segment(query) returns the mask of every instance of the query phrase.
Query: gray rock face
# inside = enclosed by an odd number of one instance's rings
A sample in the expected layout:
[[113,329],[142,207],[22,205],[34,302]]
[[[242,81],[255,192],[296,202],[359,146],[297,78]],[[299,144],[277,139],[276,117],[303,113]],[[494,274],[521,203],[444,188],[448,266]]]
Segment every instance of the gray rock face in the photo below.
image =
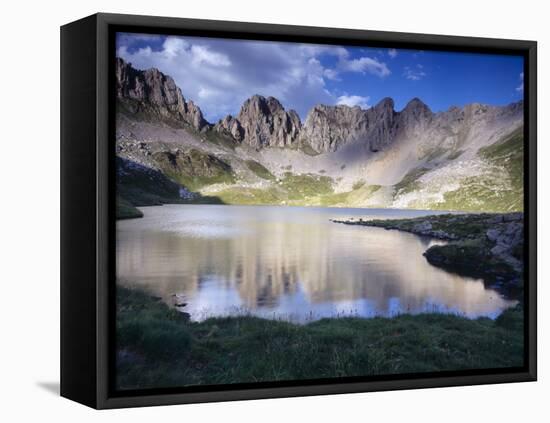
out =
[[366,111],[357,106],[353,107],[342,105],[335,106],[319,105],[315,105],[306,118],[301,136],[304,141],[310,144],[313,149],[318,152],[331,152],[335,151],[348,141],[356,139],[365,135],[368,127],[368,120]]
[[393,100],[389,98],[385,98],[374,107],[367,110],[362,109],[358,106],[352,107],[343,105],[333,106],[317,105],[310,112],[305,122],[302,134],[303,139],[310,144],[313,149],[320,153],[325,152],[332,152],[337,150],[347,143],[356,141],[364,143],[373,152],[379,151],[392,141],[396,131],[395,125],[396,117]]
[[492,254],[499,257],[509,264],[518,271],[522,269],[522,262],[516,258],[514,252],[523,245],[524,239],[523,218],[521,213],[514,213],[512,214],[504,215],[493,218],[491,221],[496,226],[486,231],[486,238],[495,245],[490,249]]
[[208,125],[208,124],[204,118],[201,109],[190,100],[186,104],[186,113],[182,116],[189,121],[195,129],[200,130],[204,127]]
[[424,133],[432,121],[433,114],[427,105],[417,98],[413,98],[398,115],[397,123],[398,129],[403,136],[410,136],[416,133]]
[[243,132],[242,141],[247,144],[255,148],[268,147],[285,147],[293,145],[297,141],[301,127],[301,123],[298,115],[294,110],[286,111],[278,100],[273,97],[266,98],[262,96],[256,95],[245,101],[237,117]]
[[423,222],[415,224],[412,229],[413,232],[422,234],[426,234],[430,231],[432,230],[432,224],[428,221],[423,221]]
[[395,136],[397,129],[397,125],[396,125],[398,114],[394,109],[394,101],[390,98],[384,98],[374,107],[366,111],[368,118],[368,126],[367,131],[364,135],[363,142],[366,142],[371,152],[376,152],[391,144]]
[[[384,99],[372,109],[364,110],[357,106],[353,107],[342,105],[333,106],[317,105],[310,111],[303,126],[295,110],[286,111],[279,101],[272,97],[265,98],[256,94],[244,103],[237,117],[228,116],[216,124],[215,130],[230,134],[235,139],[256,148],[269,147],[285,147],[303,143],[308,144],[319,153],[336,151],[347,143],[355,141],[364,142],[373,153],[391,144],[397,132],[399,113],[395,112],[393,100],[389,98]],[[432,112],[418,100],[403,115],[408,121],[419,121]]]
[[318,152],[330,152],[335,151],[348,142],[363,142],[371,152],[377,152],[389,146],[399,134],[406,134],[418,127],[425,127],[429,122],[432,116],[430,109],[417,98],[410,101],[403,111],[397,113],[394,109],[394,101],[390,98],[384,98],[375,107],[365,110],[358,107],[317,105],[309,113],[302,132],[302,137]]
[[187,124],[200,131],[212,129],[239,142],[257,149],[269,147],[286,147],[308,145],[318,153],[335,152],[351,142],[363,146],[365,151],[372,153],[383,151],[402,140],[413,140],[418,146],[419,158],[437,158],[446,152],[462,152],[465,140],[477,137],[476,141],[483,142],[505,125],[522,119],[523,101],[503,107],[490,106],[476,103],[468,105],[463,108],[453,107],[444,112],[434,113],[419,98],[414,98],[398,113],[394,108],[394,100],[386,97],[373,107],[365,110],[360,107],[317,105],[310,110],[303,126],[297,113],[293,110],[286,110],[276,98],[255,95],[245,101],[236,117],[229,115],[212,126],[204,118],[200,108],[191,101],[186,101],[173,79],[156,69],[138,70],[119,58],[116,64],[117,97],[131,113],[139,113]]
[[180,90],[170,76],[165,75],[157,69],[153,68],[144,71],[135,69],[128,63],[117,57],[115,70],[116,78],[116,90],[117,98],[121,101],[126,101],[131,110],[136,112],[148,109],[163,118],[175,120],[183,120],[197,130],[201,130],[208,125],[202,114],[201,110],[192,101],[186,102]]
[[237,141],[240,142],[244,139],[244,131],[239,121],[230,115],[229,115],[222,119],[213,127],[215,131],[229,135]]

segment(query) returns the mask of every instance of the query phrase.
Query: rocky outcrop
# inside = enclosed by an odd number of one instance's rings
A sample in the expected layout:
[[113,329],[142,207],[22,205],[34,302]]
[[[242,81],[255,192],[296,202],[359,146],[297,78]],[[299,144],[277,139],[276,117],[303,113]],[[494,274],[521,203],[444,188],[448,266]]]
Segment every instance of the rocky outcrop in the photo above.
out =
[[301,136],[302,140],[310,145],[316,152],[333,152],[337,150],[345,143],[365,136],[368,128],[368,120],[366,112],[358,106],[352,107],[341,105],[334,106],[320,105],[315,105],[309,113],[304,124]]
[[373,153],[386,150],[401,140],[415,140],[419,158],[433,159],[449,152],[459,154],[463,149],[465,140],[483,143],[492,135],[499,136],[503,127],[519,126],[523,118],[523,101],[501,107],[474,103],[461,108],[453,107],[444,112],[434,113],[419,98],[414,98],[400,111],[395,110],[394,100],[386,97],[373,107],[366,109],[341,105],[316,105],[310,110],[303,126],[297,113],[293,110],[286,110],[276,98],[255,95],[245,101],[237,116],[227,116],[214,125],[209,124],[204,118],[200,108],[191,101],[186,101],[173,79],[154,68],[146,70],[137,70],[121,59],[116,60],[116,93],[119,100],[130,113],[146,119],[161,119],[188,125],[199,131],[213,130],[238,142],[254,148],[309,146],[318,153],[334,152],[351,143],[358,143],[364,146],[366,151]]
[[273,97],[266,97],[255,95],[244,102],[237,117],[229,115],[217,123],[214,128],[217,132],[229,135],[235,140],[257,149],[265,147],[288,147],[297,144],[302,124],[298,115],[294,110],[286,111],[279,101]]
[[490,250],[493,255],[498,257],[518,271],[522,271],[522,259],[524,238],[523,213],[512,213],[505,215],[496,215],[490,219],[491,228],[486,231],[486,236],[493,246]]
[[152,158],[157,167],[166,175],[183,186],[194,191],[200,190],[203,186],[215,184],[234,183],[234,177],[233,170],[230,164],[212,154],[196,149],[183,149],[177,148],[172,150],[157,151],[152,154]]
[[117,99],[122,102],[131,113],[145,113],[154,114],[163,119],[177,121],[183,121],[199,131],[208,126],[199,107],[195,105],[192,101],[186,102],[179,88],[171,77],[164,74],[155,68],[140,70],[134,68],[128,63],[117,57],[115,67]]
[[396,121],[397,114],[394,109],[394,101],[390,98],[384,98],[374,107],[366,111],[368,122],[368,127],[363,140],[362,141],[367,143],[368,148],[373,152],[376,152],[391,144],[395,136],[397,130]]
[[390,98],[384,98],[375,107],[365,110],[357,106],[351,107],[342,105],[334,106],[317,105],[309,113],[304,125],[302,136],[316,152],[332,152],[337,150],[345,144],[354,141],[364,143],[371,152],[377,152],[392,144],[398,134],[408,133],[418,128],[426,128],[432,116],[431,110],[422,102],[416,98],[410,101],[401,113],[394,110],[394,101]]
[[181,190],[185,188],[169,178],[158,169],[154,169],[123,157],[117,156],[116,163],[117,198],[118,197],[132,206],[139,206],[160,205],[166,203],[174,203],[181,200]]
[[218,132],[230,136],[237,141],[240,142],[244,139],[244,131],[239,121],[232,116],[229,115],[222,119],[215,125],[213,129]]
[[278,100],[272,97],[267,98],[256,95],[245,101],[236,119],[230,115],[218,122],[214,127],[216,131],[227,134],[236,140],[256,148],[269,147],[285,147],[297,144],[309,144],[317,153],[334,152],[346,144],[353,142],[363,143],[372,152],[377,152],[386,148],[393,143],[397,136],[414,136],[426,129],[431,122],[433,114],[427,105],[417,98],[411,100],[401,112],[396,112],[392,98],[384,98],[375,106],[369,109],[363,109],[358,106],[352,107],[344,105],[329,106],[320,104],[313,107],[309,113],[303,126],[295,110],[286,111]]
[[404,109],[398,114],[397,125],[402,136],[407,137],[413,137],[426,132],[432,121],[433,114],[429,107],[418,98],[414,98],[408,102]]
[[300,118],[294,110],[286,111],[279,101],[273,97],[264,97],[259,95],[255,95],[245,101],[237,117],[243,132],[243,142],[255,148],[268,147],[284,147],[291,146],[297,141],[301,126]]
[[190,123],[195,129],[200,130],[210,125],[208,123],[204,118],[201,109],[191,101],[187,101],[186,106],[187,106],[184,110],[185,112],[182,117]]

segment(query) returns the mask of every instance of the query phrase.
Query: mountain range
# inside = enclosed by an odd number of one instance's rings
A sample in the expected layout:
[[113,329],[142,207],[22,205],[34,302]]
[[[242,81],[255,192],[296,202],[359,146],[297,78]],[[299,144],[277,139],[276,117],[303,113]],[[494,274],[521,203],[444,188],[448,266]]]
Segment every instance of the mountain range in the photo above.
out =
[[418,98],[413,98],[402,110],[396,111],[392,98],[385,98],[369,109],[339,105],[314,105],[303,122],[294,110],[287,110],[277,98],[254,95],[245,101],[237,115],[229,115],[215,123],[207,122],[197,104],[185,97],[172,78],[156,69],[139,70],[117,57],[116,64],[116,131],[118,199],[125,207],[172,202],[200,202],[234,204],[267,204],[350,207],[382,207],[479,211],[515,211],[523,209],[523,101],[503,106],[493,106],[475,103],[435,113]]

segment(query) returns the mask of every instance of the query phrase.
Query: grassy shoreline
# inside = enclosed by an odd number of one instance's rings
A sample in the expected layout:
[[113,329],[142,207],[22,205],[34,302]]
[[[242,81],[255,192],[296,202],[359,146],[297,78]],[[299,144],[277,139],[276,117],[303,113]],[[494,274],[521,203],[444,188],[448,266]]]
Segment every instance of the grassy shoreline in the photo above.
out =
[[140,291],[117,287],[117,387],[127,389],[290,380],[483,368],[497,368],[521,366],[523,361],[523,312],[521,306],[506,311],[496,319],[480,318],[472,320],[454,315],[435,314],[403,315],[391,318],[342,318],[324,319],[304,325],[245,316],[208,319],[199,323],[190,321],[189,316],[170,308],[158,299]]

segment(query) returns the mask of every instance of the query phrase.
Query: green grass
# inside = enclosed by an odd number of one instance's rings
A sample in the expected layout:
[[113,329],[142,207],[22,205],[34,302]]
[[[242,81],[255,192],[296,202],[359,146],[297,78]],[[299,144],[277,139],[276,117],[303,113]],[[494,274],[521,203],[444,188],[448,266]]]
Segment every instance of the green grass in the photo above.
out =
[[293,174],[290,172],[285,172],[283,178],[273,182],[272,186],[264,189],[260,188],[251,188],[247,187],[229,188],[215,193],[224,203],[229,204],[256,205],[294,205],[299,206],[316,205],[320,205],[320,199],[333,193],[333,181],[331,177],[313,174]]
[[147,206],[167,204],[185,204],[189,203],[198,204],[224,204],[220,198],[213,196],[206,196],[195,193],[193,200],[186,200],[180,197],[180,185],[169,178],[159,171],[134,163],[117,156],[117,196],[116,211],[117,219],[134,218],[143,216],[142,212],[135,208],[137,206]]
[[354,207],[364,206],[371,196],[378,191],[382,187],[379,185],[365,185],[364,181],[354,183],[352,191],[330,194],[320,197],[319,205],[324,206],[356,206]]
[[450,160],[454,160],[461,156],[464,152],[463,150],[456,150],[452,152],[446,157]]
[[518,190],[512,189],[501,189],[502,179],[499,174],[493,175],[487,174],[482,176],[467,178],[461,181],[461,187],[453,191],[447,192],[443,195],[444,201],[430,204],[429,209],[436,210],[452,210],[469,211],[506,212],[523,211],[523,188]]
[[501,368],[523,365],[523,313],[520,307],[506,311],[496,320],[484,318],[470,320],[459,316],[438,314],[404,315],[393,318],[362,319],[358,318],[325,319],[302,326],[282,321],[274,321],[247,316],[209,319],[200,323],[190,322],[186,316],[168,307],[160,301],[141,292],[117,287],[116,341],[118,353],[117,370],[117,387],[124,389],[291,380],[487,368]]
[[357,190],[364,186],[367,183],[363,180],[359,180],[354,183],[352,187],[352,190]]
[[340,193],[334,193],[323,196],[319,198],[319,205],[328,207],[333,206],[342,205],[346,205],[348,204],[350,192],[342,192]]
[[510,177],[513,192],[523,195],[524,175],[524,146],[523,125],[521,127],[500,141],[489,146],[481,149],[479,153],[482,157],[490,161],[494,164],[507,170]]
[[437,146],[439,147],[437,147],[425,152],[424,156],[420,157],[421,160],[424,159],[428,162],[441,157],[446,154],[448,150],[442,147]]
[[202,133],[195,130],[194,132],[200,137],[203,136],[208,141],[216,145],[227,148],[233,151],[238,143],[231,137],[227,135],[221,134],[211,129],[209,129]]
[[486,239],[480,237],[475,239],[469,239],[450,243],[446,245],[435,245],[429,248],[424,254],[428,262],[444,269],[464,276],[476,278],[483,278],[488,281],[497,277],[505,278],[511,275],[516,276],[511,266],[502,260],[489,253],[492,246]]
[[178,182],[185,186],[189,189],[193,191],[198,191],[202,188],[210,185],[217,184],[235,184],[235,177],[231,174],[217,174],[219,175],[207,177],[203,176],[182,176],[178,177]]
[[[490,145],[479,150],[478,155],[486,164],[486,169],[482,175],[460,179],[460,188],[444,193],[443,201],[423,202],[415,202],[409,203],[409,207],[437,210],[456,210],[478,212],[505,212],[522,211],[524,196],[523,187],[524,181],[523,177],[524,173],[523,165],[524,153],[523,126],[509,135]],[[418,179],[430,169],[420,167],[410,171],[395,187],[395,193],[396,197],[422,189]],[[463,153],[460,149],[449,154],[448,159],[456,159]]]
[[401,195],[420,189],[420,185],[418,179],[427,172],[430,170],[426,168],[421,167],[415,168],[410,171],[403,177],[401,181],[394,185],[396,194]]
[[139,206],[160,205],[166,203],[179,202],[180,198],[179,194],[180,186],[160,172],[129,161],[120,157],[116,157],[117,173],[117,195],[121,198],[128,204],[132,206]]
[[258,162],[253,160],[246,160],[246,164],[249,169],[257,176],[263,179],[268,180],[274,180],[275,178],[273,174],[266,168]]
[[321,176],[313,174],[294,174],[286,171],[280,185],[286,192],[287,190],[289,200],[299,200],[310,197],[315,197],[333,193],[332,183],[333,184],[332,178],[325,176]]
[[364,224],[370,226],[382,227],[388,229],[396,229],[415,233],[415,226],[420,223],[427,222],[431,225],[433,231],[441,231],[447,233],[453,238],[461,239],[481,237],[485,236],[486,231],[492,227],[487,223],[488,219],[495,216],[487,213],[481,213],[479,214],[467,214],[463,215],[451,214],[432,215],[423,217],[402,219],[397,219],[375,220],[365,221]]
[[175,153],[168,151],[154,153],[153,158],[164,174],[189,189],[195,191],[205,186],[220,183],[231,184],[235,182],[234,174],[230,165],[222,160],[212,155],[196,149],[191,149],[185,152],[181,151]]
[[311,174],[296,175],[286,171],[283,178],[268,188],[252,188],[246,187],[230,188],[214,193],[226,204],[257,205],[282,205],[305,206],[362,206],[376,192],[382,187],[378,185],[357,184],[357,188],[351,191],[339,193],[333,193],[333,179],[327,176]]
[[286,192],[276,187],[271,187],[266,189],[243,187],[231,188],[215,193],[215,196],[221,199],[225,204],[244,205],[274,205],[283,204],[287,199]]
[[480,149],[478,155],[489,163],[489,168],[484,175],[464,179],[459,189],[444,194],[444,201],[433,205],[432,209],[449,210],[506,212],[523,211],[524,189],[524,171],[523,167],[524,149],[523,126],[501,140],[489,146]]
[[143,217],[143,213],[126,200],[119,196],[116,196],[116,219],[125,219],[138,218]]

